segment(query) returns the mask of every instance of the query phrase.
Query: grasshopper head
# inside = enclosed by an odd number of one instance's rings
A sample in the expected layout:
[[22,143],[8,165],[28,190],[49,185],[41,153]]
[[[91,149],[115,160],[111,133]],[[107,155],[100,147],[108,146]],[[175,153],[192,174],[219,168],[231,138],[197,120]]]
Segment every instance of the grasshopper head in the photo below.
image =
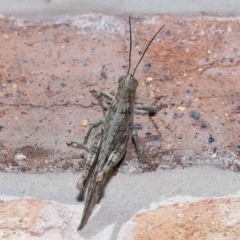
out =
[[127,74],[129,75],[124,75],[119,78],[118,81],[119,85],[118,86],[118,96],[122,99],[126,99],[124,100],[128,101],[135,98],[136,91],[138,85],[138,81],[134,78],[132,74]]

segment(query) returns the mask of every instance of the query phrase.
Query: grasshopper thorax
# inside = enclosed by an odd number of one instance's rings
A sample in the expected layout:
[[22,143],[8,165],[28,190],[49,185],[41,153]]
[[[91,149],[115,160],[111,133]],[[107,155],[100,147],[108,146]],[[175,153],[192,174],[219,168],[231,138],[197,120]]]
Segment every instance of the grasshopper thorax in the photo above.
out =
[[137,87],[138,85],[138,81],[134,78],[132,74],[122,75],[118,80],[118,94],[117,92],[118,97],[124,100],[128,101],[134,99],[136,92]]

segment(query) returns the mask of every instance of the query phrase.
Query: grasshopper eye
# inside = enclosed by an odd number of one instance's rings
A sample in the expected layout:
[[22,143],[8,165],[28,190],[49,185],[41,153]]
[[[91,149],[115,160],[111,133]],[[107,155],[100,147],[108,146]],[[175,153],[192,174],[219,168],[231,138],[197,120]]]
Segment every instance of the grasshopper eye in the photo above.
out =
[[126,77],[124,75],[120,77],[119,77],[118,81],[119,83]]
[[134,78],[135,89],[136,88],[138,87],[138,81]]

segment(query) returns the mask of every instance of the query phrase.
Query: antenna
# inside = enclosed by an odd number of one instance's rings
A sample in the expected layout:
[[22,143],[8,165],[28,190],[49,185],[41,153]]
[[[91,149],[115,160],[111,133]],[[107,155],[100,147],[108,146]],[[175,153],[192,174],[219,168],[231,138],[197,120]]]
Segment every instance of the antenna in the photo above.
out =
[[140,59],[135,68],[133,72],[133,77],[135,73],[137,68],[145,54],[150,45],[159,32],[162,30],[165,25],[164,24],[152,38],[145,49]]
[[127,74],[128,75],[130,71],[131,65],[131,58],[132,44],[132,38],[131,23],[131,19],[129,15],[129,23],[130,37],[130,43],[129,58],[129,66]]

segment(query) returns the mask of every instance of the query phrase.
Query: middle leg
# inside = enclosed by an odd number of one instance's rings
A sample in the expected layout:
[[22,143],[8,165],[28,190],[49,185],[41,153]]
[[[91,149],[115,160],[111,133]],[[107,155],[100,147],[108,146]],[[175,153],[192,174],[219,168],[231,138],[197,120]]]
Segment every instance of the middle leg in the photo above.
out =
[[77,189],[81,191],[84,190],[86,184],[85,183],[87,178],[99,155],[101,148],[103,133],[103,128],[100,133],[95,136],[92,141],[85,165],[81,176],[77,183]]
[[157,112],[157,107],[155,106],[151,106],[139,104],[135,104],[134,107],[134,109],[143,110],[148,112],[149,114],[153,114]]
[[137,153],[137,157],[139,161],[143,163],[147,163],[150,166],[154,166],[154,164],[153,164],[149,161],[143,158],[141,153],[139,144],[138,139],[138,133],[137,129],[133,129],[132,134],[132,139]]

